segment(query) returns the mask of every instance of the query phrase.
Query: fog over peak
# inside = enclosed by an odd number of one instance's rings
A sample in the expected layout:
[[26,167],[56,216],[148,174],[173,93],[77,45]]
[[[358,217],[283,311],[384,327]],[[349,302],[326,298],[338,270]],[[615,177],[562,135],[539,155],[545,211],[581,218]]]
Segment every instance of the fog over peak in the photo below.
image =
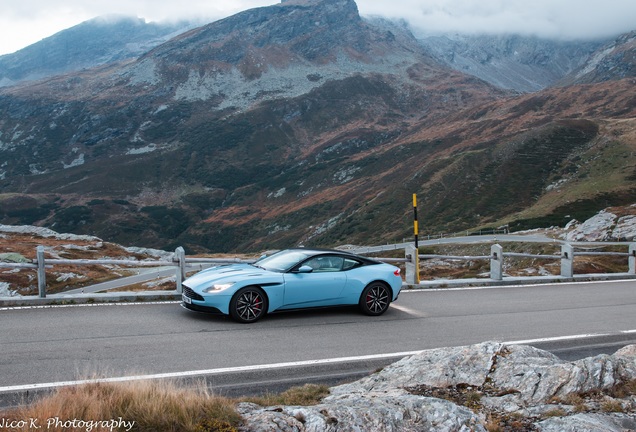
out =
[[589,40],[612,37],[636,29],[636,2],[629,0],[587,0],[583,2],[576,0],[479,0],[400,0],[390,1],[357,0],[361,13],[405,20],[420,35],[447,33],[476,34],[516,34],[553,39],[570,40]]
[[[636,29],[636,1],[629,0],[493,0],[355,0],[362,16],[379,16],[406,21],[418,35],[448,33],[479,34],[512,34],[531,35],[547,38],[569,40],[588,40],[612,37]],[[151,21],[192,19],[213,21],[252,8],[278,4],[281,0],[191,0],[186,3],[173,0],[55,0],[0,1],[0,55],[13,52],[62,30],[98,16],[116,14],[135,16]]]

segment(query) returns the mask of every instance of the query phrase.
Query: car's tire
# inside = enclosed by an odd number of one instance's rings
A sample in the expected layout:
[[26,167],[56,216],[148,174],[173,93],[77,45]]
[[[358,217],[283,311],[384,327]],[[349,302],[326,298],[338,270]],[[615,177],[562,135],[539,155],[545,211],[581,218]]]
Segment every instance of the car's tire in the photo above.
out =
[[366,286],[361,295],[359,302],[359,306],[362,312],[367,315],[376,316],[382,315],[389,307],[392,297],[391,290],[384,282],[373,282]]
[[252,323],[257,321],[267,313],[268,307],[268,300],[263,290],[257,287],[244,287],[236,292],[231,299],[229,307],[229,312],[232,319],[241,323]]

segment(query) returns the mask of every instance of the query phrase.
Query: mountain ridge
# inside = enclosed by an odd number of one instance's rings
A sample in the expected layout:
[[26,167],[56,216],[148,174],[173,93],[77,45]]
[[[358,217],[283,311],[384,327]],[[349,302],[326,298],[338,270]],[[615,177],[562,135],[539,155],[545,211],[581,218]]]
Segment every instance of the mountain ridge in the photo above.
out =
[[146,23],[143,19],[120,15],[111,15],[93,18],[70,28],[59,32],[36,43],[10,54],[0,55],[0,87],[13,85],[25,81],[31,81],[137,57],[152,47],[193,26],[191,22],[182,22],[171,24]]
[[[113,65],[0,90],[0,155],[8,161],[0,165],[0,221],[6,223],[42,224],[64,231],[95,234],[119,243],[168,248],[183,244],[192,251],[254,250],[293,244],[317,245],[392,240],[408,235],[412,223],[409,208],[412,193],[419,193],[428,230],[453,230],[507,223],[523,228],[555,220],[560,224],[566,215],[583,218],[587,213],[636,199],[632,181],[634,114],[632,78],[549,89],[526,95],[502,90],[436,62],[405,29],[346,17],[358,9],[352,0],[327,1],[334,10],[325,11],[321,2],[289,2],[248,11],[188,32],[123,65]],[[617,171],[603,177],[597,153],[607,154]],[[548,154],[554,158],[544,169],[536,169]]]

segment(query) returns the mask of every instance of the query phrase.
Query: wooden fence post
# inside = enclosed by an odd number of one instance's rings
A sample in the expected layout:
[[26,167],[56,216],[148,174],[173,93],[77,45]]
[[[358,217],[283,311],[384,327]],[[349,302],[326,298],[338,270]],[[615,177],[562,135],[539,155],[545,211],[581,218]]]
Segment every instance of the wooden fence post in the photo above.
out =
[[44,251],[44,247],[40,245],[36,249],[36,257],[38,269],[37,272],[38,286],[39,298],[46,298],[46,279],[45,266]]

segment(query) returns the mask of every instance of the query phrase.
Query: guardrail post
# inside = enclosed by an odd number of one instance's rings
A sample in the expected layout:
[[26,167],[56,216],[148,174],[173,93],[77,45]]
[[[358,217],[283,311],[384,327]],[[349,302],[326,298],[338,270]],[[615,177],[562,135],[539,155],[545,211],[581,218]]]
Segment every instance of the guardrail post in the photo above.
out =
[[503,248],[499,244],[495,244],[491,246],[490,265],[490,278],[494,280],[503,280]]
[[38,286],[39,298],[46,298],[46,279],[45,266],[44,251],[44,247],[40,245],[36,249],[36,257],[38,269],[37,272]]
[[629,247],[628,270],[629,274],[636,274],[636,243],[630,243]]
[[176,277],[176,287],[177,293],[182,293],[183,289],[182,287],[182,283],[185,279],[186,275],[186,262],[185,251],[183,247],[180,246],[175,249],[175,261],[177,262]]
[[573,258],[574,250],[572,245],[567,243],[561,246],[561,276],[570,278],[573,277]]
[[413,244],[408,244],[405,248],[405,257],[407,260],[405,264],[405,280],[407,284],[419,284],[419,260],[418,251]]

